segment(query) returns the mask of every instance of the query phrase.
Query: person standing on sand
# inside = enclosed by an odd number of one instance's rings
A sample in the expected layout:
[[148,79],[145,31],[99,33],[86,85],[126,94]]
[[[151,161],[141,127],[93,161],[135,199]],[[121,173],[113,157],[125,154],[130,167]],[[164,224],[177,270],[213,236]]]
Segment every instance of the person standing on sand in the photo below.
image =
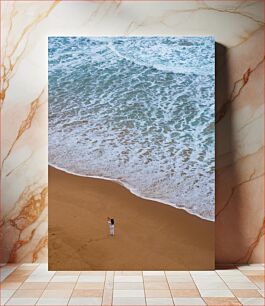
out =
[[108,217],[107,220],[107,221],[109,225],[109,230],[110,236],[114,236],[114,219]]

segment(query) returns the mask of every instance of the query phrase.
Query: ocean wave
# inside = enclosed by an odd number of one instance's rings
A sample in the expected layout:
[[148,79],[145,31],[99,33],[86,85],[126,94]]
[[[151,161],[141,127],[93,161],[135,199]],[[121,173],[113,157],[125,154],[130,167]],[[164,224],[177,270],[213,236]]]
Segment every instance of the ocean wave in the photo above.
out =
[[[144,198],[155,200],[178,207],[208,220],[214,220],[214,59],[214,43],[212,38],[188,38],[150,37],[116,38],[52,37],[49,41],[49,163],[57,167],[78,175],[107,178],[124,184],[134,193]],[[144,64],[135,64],[135,59]],[[153,68],[162,65],[162,70]],[[169,69],[171,73],[165,73],[164,69]],[[115,52],[109,46],[115,45]],[[175,71],[179,65],[179,72]]]
[[197,212],[193,210],[185,207],[186,206],[179,206],[175,203],[172,203],[164,201],[163,198],[159,199],[160,198],[154,198],[146,197],[142,194],[141,194],[135,189],[127,183],[120,180],[108,177],[92,175],[86,175],[78,173],[72,172],[64,168],[61,168],[57,166],[50,163],[48,165],[56,169],[64,172],[70,174],[81,177],[100,179],[109,181],[114,182],[124,187],[133,194],[140,198],[147,200],[153,201],[171,206],[172,206],[178,209],[181,209],[191,214],[208,221],[214,221],[215,219],[206,215],[204,216],[203,217],[201,213],[195,213]]
[[[210,63],[206,66],[201,65],[198,67],[194,67],[186,65],[181,67],[182,66],[178,65],[170,66],[157,63],[150,63],[150,59],[147,61],[142,61],[135,59],[137,58],[137,54],[135,54],[135,48],[134,50],[134,54],[135,56],[133,58],[121,53],[116,47],[115,49],[115,43],[112,41],[108,41],[108,45],[109,49],[113,51],[119,58],[129,61],[137,65],[138,65],[159,70],[165,72],[172,73],[191,74],[212,75],[213,73],[213,67],[212,63]],[[144,52],[144,50],[142,51],[140,52]]]

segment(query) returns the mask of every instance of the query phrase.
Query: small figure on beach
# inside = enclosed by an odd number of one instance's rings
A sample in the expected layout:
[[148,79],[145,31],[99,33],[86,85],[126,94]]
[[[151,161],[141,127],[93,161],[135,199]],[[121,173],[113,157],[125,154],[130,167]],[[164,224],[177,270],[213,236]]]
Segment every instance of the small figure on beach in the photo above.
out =
[[109,230],[110,236],[114,236],[114,219],[113,218],[109,218],[108,216],[107,221],[109,225]]

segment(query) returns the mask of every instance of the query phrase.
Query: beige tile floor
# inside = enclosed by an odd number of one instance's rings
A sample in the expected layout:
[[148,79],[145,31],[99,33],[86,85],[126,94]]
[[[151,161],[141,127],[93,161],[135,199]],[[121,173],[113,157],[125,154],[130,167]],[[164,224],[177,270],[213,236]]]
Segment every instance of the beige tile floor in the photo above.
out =
[[1,266],[0,272],[1,282],[1,305],[102,305],[146,305],[150,306],[167,305],[264,305],[264,264],[243,265],[237,266],[233,265],[220,267],[214,271],[109,271],[105,272],[99,271],[48,271],[47,264],[8,264]]

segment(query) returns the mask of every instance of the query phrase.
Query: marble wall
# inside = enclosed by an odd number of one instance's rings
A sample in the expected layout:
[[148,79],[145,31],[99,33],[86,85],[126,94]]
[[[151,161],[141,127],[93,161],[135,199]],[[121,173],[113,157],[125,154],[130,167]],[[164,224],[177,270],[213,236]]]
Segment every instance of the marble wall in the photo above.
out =
[[0,262],[47,262],[47,200],[48,196],[47,163],[47,37],[51,35],[212,35],[216,38],[216,222],[216,262],[263,262],[264,237],[263,184],[264,176],[263,153],[263,118],[264,43],[263,39],[264,31],[263,1],[242,1],[37,1],[1,1],[1,176],[1,255]]

